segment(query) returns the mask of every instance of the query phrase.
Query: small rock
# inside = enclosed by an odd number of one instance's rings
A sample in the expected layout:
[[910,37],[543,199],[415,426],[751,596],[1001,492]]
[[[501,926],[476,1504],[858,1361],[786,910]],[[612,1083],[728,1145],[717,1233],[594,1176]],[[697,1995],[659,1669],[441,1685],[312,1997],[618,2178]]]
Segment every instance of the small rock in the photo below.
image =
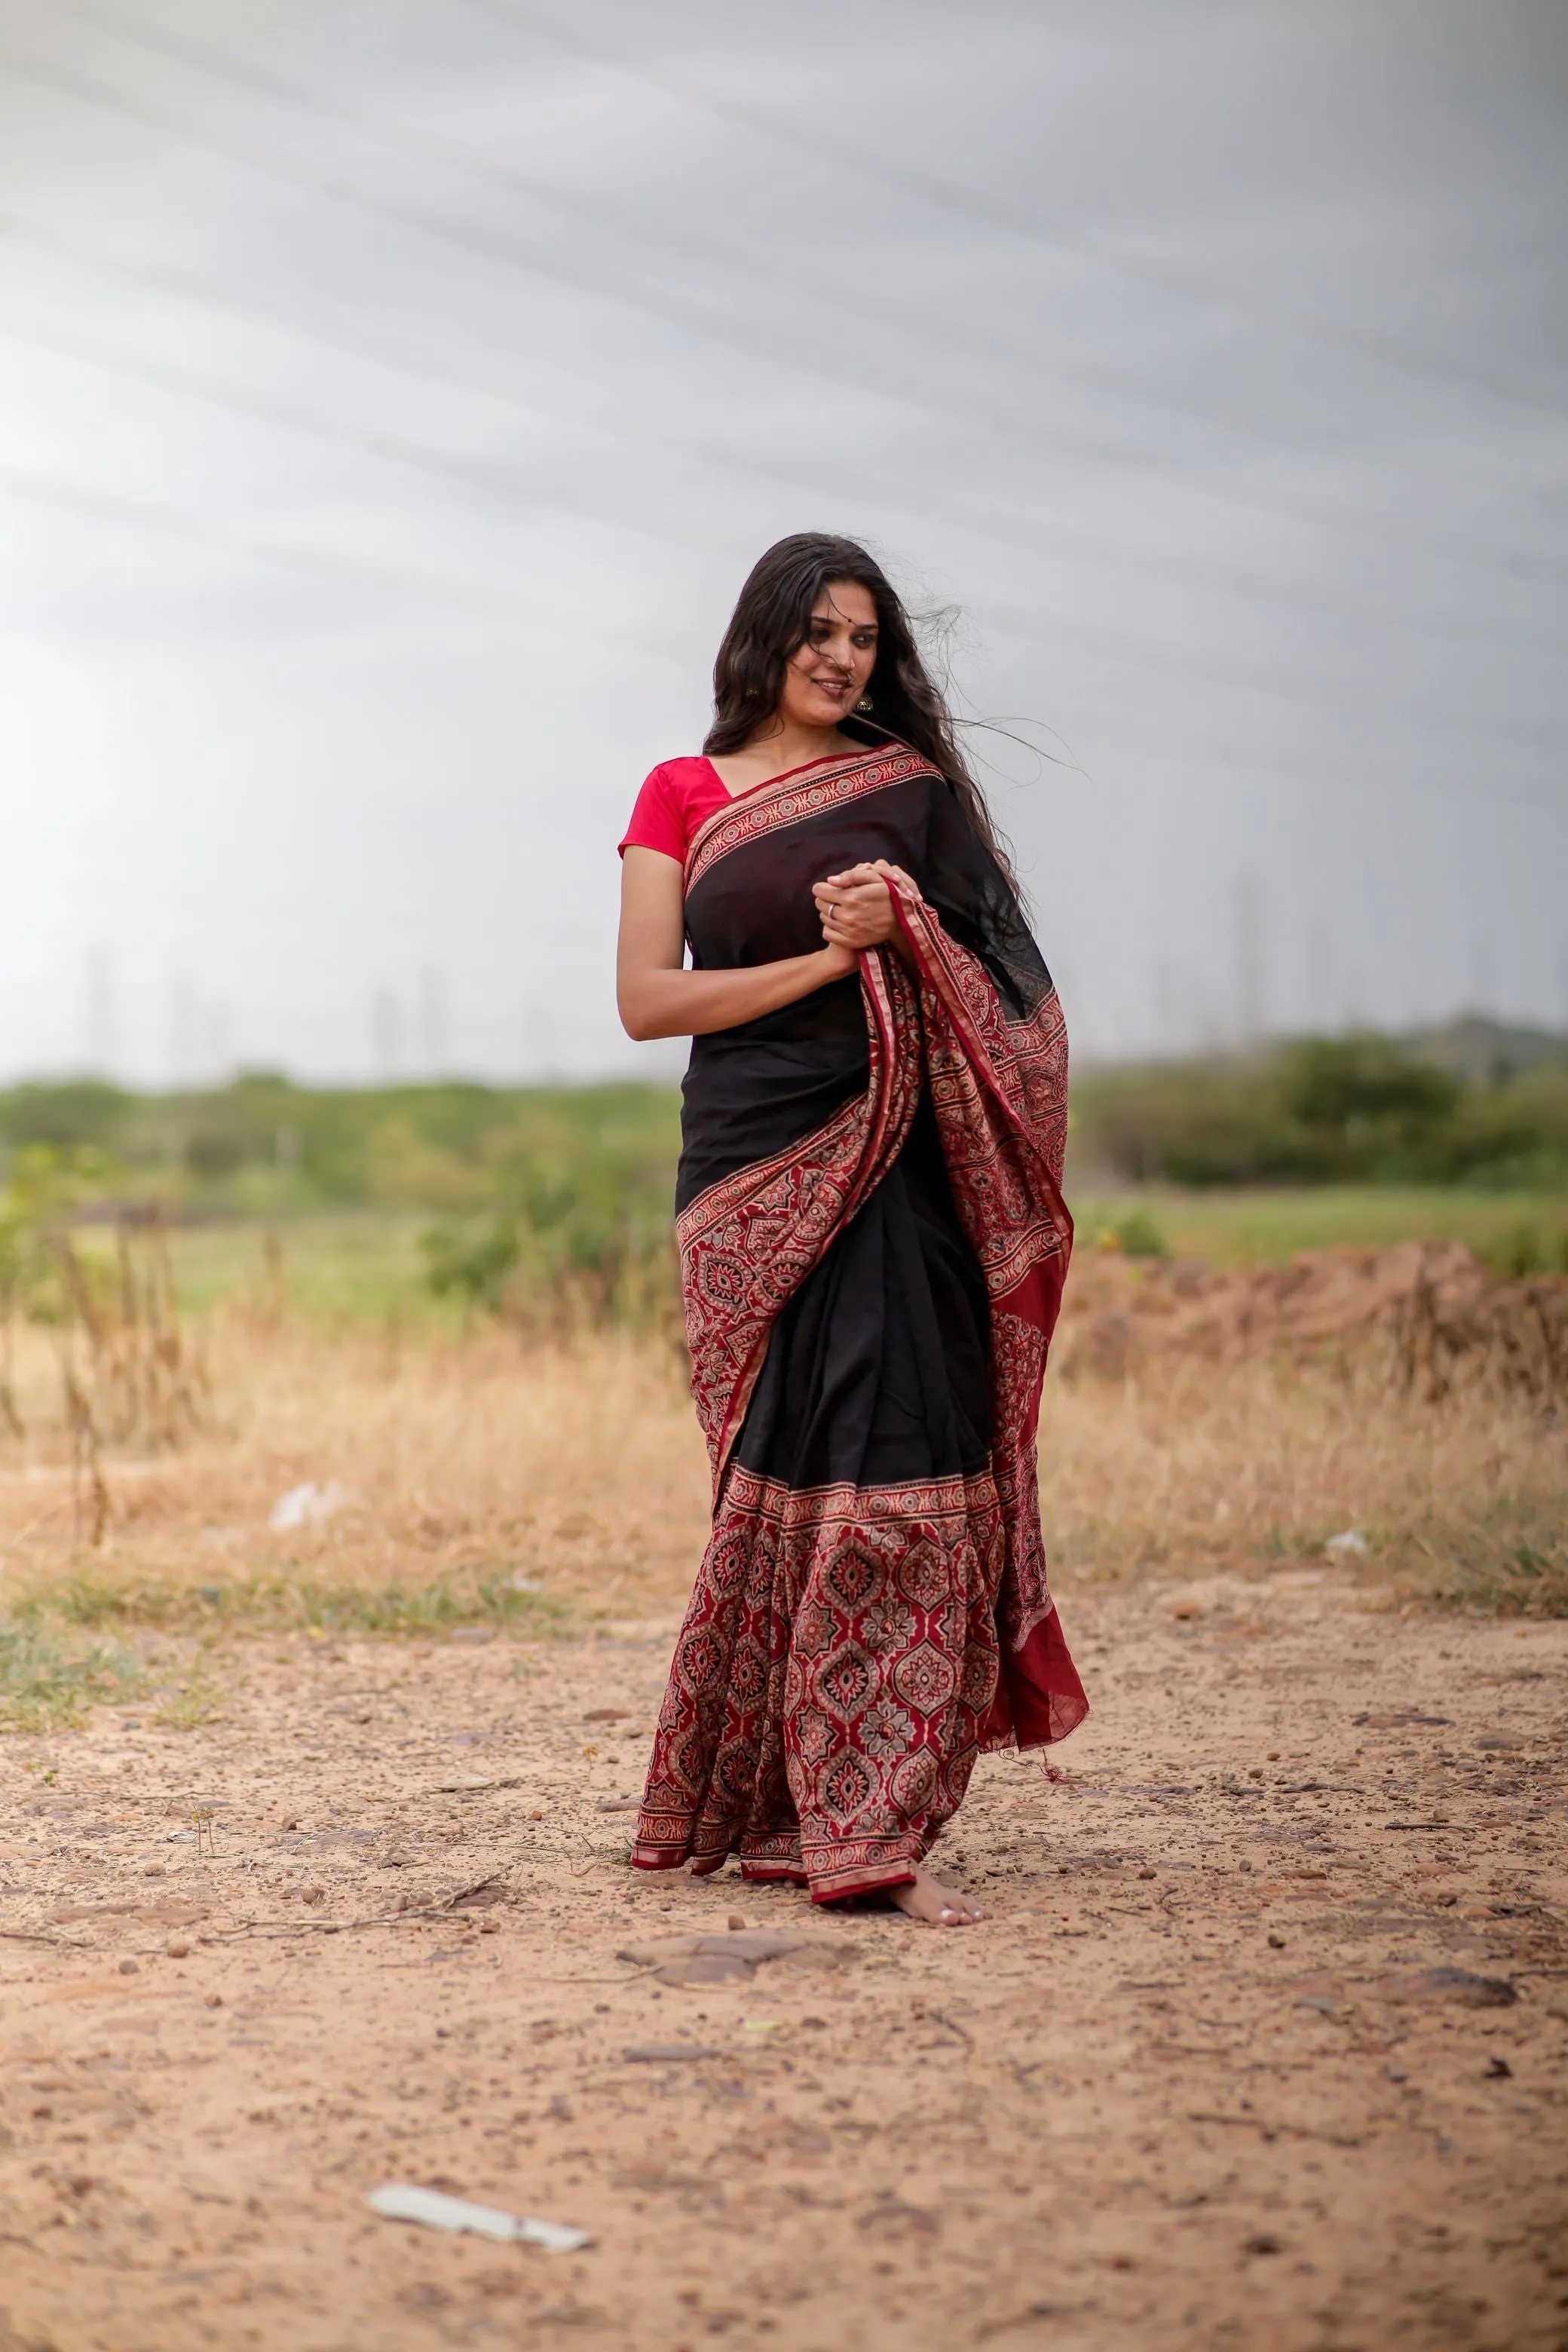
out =
[[731,1912],[727,1916],[727,1929],[731,1931],[744,1931],[747,1926],[745,1916],[739,1913]]
[[1508,2062],[1500,2056],[1494,2055],[1489,2060],[1485,2072],[1485,2079],[1511,2079],[1512,2070]]
[[176,1939],[169,1942],[165,1948],[167,1956],[175,1959],[183,1959],[188,1957],[191,1948],[188,1942],[181,1939]]
[[479,1930],[480,1934],[492,1936],[500,1933],[500,1922],[493,1918],[488,1917],[480,1922]]
[[660,2063],[693,2062],[713,2058],[719,2054],[714,2049],[700,2045],[673,2042],[626,2045],[622,2053],[626,2062],[636,2063]]
[[139,1964],[134,1958],[124,1958],[119,1965],[119,1972],[123,1975],[132,1975],[139,1972]]
[[1286,1939],[1278,1934],[1270,1932],[1267,1939],[1268,1947],[1273,1949],[1281,1950],[1286,1948]]
[[495,1627],[487,1625],[453,1627],[450,1636],[451,1642],[471,1645],[482,1645],[489,1643],[495,1639]]
[[215,1992],[206,1995],[205,2005],[210,2009],[217,2009],[223,2005],[222,1996]]
[[1139,1870],[1137,1876],[1142,1881],[1152,1881],[1156,1879],[1158,1874],[1154,1868],[1143,1868]]
[[1279,2237],[1271,2233],[1258,2232],[1248,2238],[1244,2243],[1244,2252],[1252,2255],[1264,2256],[1277,2254],[1282,2251],[1282,2242]]
[[1471,2008],[1515,2006],[1519,1998],[1515,1987],[1506,1979],[1479,1976],[1457,1966],[1443,1966],[1382,1979],[1378,1989],[1385,1998],[1395,2002],[1453,2000]]
[[165,1866],[159,1863],[153,1863],[143,1865],[142,1874],[151,1878],[163,1878],[166,1874]]
[[302,1898],[306,1905],[311,1906],[318,1906],[324,1902],[326,1890],[319,1885],[313,1885],[304,1890]]

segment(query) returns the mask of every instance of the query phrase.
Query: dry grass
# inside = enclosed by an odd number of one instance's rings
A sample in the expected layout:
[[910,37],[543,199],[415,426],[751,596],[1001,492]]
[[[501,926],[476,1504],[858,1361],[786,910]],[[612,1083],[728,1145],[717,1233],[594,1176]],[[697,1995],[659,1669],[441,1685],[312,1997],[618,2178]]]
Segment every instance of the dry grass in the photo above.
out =
[[[70,1438],[61,1421],[51,1342],[19,1333],[16,1387],[27,1437],[0,1445],[0,1622],[28,1633],[16,1652],[68,1706],[85,1672],[121,1672],[118,1659],[84,1660],[88,1630],[141,1622],[187,1629],[243,1622],[395,1631],[504,1618],[543,1634],[588,1619],[666,1612],[684,1599],[707,1526],[707,1465],[679,1371],[668,1349],[647,1339],[601,1334],[549,1345],[491,1330],[460,1341],[341,1333],[231,1311],[214,1318],[203,1341],[207,1403],[202,1423],[162,1452],[103,1451],[108,1516],[96,1546],[71,1508]],[[1551,1413],[1479,1388],[1435,1405],[1405,1393],[1369,1362],[1362,1375],[1289,1374],[1258,1364],[1215,1366],[1178,1360],[1122,1381],[1050,1382],[1041,1439],[1046,1528],[1062,1579],[1251,1569],[1321,1557],[1324,1539],[1352,1528],[1365,1533],[1364,1573],[1395,1591],[1425,1591],[1466,1605],[1568,1612],[1568,1435]],[[268,1519],[281,1496],[306,1484],[341,1494],[329,1517],[277,1531]],[[80,1629],[78,1653],[47,1645],[70,1625]]]
[[[495,1330],[459,1342],[344,1334],[231,1315],[215,1319],[204,1347],[210,1405],[205,1421],[176,1450],[101,1457],[109,1507],[100,1544],[73,1543],[68,1444],[47,1420],[53,1368],[46,1349],[24,1337],[17,1390],[29,1442],[0,1450],[0,1611],[44,1601],[86,1623],[126,1616],[192,1624],[235,1617],[389,1628],[501,1616],[550,1625],[580,1608],[626,1613],[667,1606],[689,1580],[708,1508],[705,1455],[670,1352],[619,1335],[530,1349]],[[335,1496],[329,1515],[277,1531],[268,1520],[280,1497],[306,1485]]]
[[1047,1539],[1061,1568],[1098,1574],[1252,1568],[1321,1557],[1327,1539],[1356,1532],[1367,1546],[1330,1555],[1399,1591],[1425,1591],[1451,1601],[1568,1614],[1568,1432],[1560,1415],[1479,1382],[1436,1403],[1406,1390],[1374,1354],[1357,1370],[1305,1374],[1258,1362],[1218,1366],[1178,1358],[1122,1381],[1050,1386],[1041,1437],[1041,1490]]

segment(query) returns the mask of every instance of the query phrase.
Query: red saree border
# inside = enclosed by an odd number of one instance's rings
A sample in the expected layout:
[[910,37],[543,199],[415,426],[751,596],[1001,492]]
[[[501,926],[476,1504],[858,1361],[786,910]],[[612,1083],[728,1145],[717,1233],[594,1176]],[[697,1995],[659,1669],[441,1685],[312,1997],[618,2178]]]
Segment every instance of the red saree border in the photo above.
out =
[[761,1369],[773,1321],[897,1156],[913,1119],[921,1084],[920,1028],[913,985],[893,959],[861,958],[861,980],[870,1040],[868,1086],[804,1141],[707,1187],[679,1217],[676,1226],[694,1402],[710,1451],[715,1502]]
[[686,893],[721,857],[766,835],[921,774],[936,776],[941,772],[922,755],[900,745],[848,754],[837,765],[809,764],[751,789],[710,814],[699,827],[688,847],[684,876]]

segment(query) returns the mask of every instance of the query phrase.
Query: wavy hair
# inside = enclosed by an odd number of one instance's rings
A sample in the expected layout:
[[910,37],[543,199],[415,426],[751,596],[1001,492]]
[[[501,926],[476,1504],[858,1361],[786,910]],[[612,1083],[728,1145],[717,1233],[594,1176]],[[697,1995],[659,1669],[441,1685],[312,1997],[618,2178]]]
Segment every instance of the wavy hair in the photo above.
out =
[[960,751],[946,700],[923,663],[908,611],[880,566],[858,541],[835,534],[802,531],[776,542],[760,558],[742,586],[714,664],[714,718],[703,745],[704,753],[722,755],[742,749],[779,709],[787,664],[807,637],[811,617],[823,589],[841,581],[864,586],[875,603],[879,624],[878,653],[868,688],[873,706],[870,726],[920,751],[944,776],[976,832],[1015,889],[1016,884],[1006,845],[1000,839],[983,792]]

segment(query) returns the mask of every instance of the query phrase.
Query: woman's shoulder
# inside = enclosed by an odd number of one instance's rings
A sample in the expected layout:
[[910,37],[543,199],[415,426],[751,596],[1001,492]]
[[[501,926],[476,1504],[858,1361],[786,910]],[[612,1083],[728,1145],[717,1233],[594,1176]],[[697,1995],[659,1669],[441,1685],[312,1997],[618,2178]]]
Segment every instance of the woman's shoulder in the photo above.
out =
[[664,854],[682,859],[699,824],[729,795],[710,761],[703,755],[679,755],[659,763],[649,772],[638,793],[630,826],[621,847],[635,845],[658,849]]

